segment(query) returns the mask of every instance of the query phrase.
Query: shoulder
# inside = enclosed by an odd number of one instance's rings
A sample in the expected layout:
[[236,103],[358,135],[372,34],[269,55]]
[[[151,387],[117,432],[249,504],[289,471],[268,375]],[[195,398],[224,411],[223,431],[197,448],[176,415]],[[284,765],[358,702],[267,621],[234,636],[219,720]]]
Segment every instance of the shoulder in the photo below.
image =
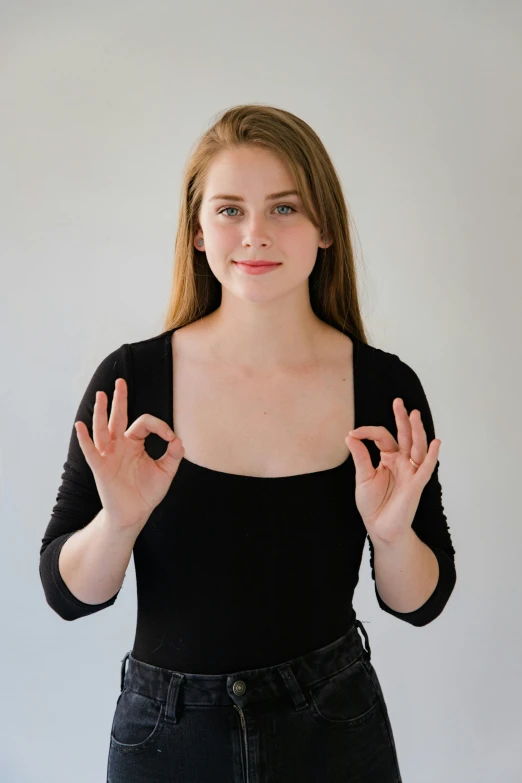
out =
[[354,361],[355,366],[362,366],[370,372],[370,375],[378,377],[382,380],[386,378],[391,379],[390,377],[400,370],[400,366],[402,362],[398,355],[378,347],[369,343],[365,343],[355,337],[351,337],[353,341]]
[[159,344],[163,344],[169,339],[172,334],[173,330],[169,329],[151,337],[144,338],[140,340],[127,343],[126,345],[132,350],[136,350],[149,348],[152,350]]
[[357,372],[357,377],[364,390],[364,395],[383,404],[387,410],[392,410],[393,400],[399,396],[409,411],[416,408],[420,410],[422,415],[429,419],[431,415],[425,389],[417,371],[407,362],[397,354],[372,345],[354,340],[354,366]]
[[130,342],[125,345],[128,352],[129,360],[132,366],[134,372],[148,372],[171,358],[171,339],[173,330],[170,329],[153,336]]
[[[174,346],[177,352],[184,350],[196,354],[203,348],[208,340],[206,331],[200,321],[201,319],[179,327],[171,328],[151,337],[129,343],[130,352],[134,355],[164,355],[171,352]],[[176,336],[175,344],[173,338],[174,332]]]
[[98,361],[91,375],[88,392],[94,389],[105,391],[110,396],[117,378],[124,378],[130,386],[138,374],[149,374],[166,362],[168,362],[171,330],[155,336],[132,342],[124,343],[110,352],[103,355]]
[[380,374],[383,374],[390,382],[413,383],[419,380],[415,370],[405,361],[399,355],[370,344],[362,342],[354,338],[354,347],[355,357],[360,356]]
[[112,375],[125,369],[125,374],[127,374],[131,365],[137,358],[150,356],[155,357],[163,353],[165,345],[170,342],[170,335],[172,330],[158,334],[155,336],[136,341],[124,343],[103,357],[98,366],[97,371],[99,373]]

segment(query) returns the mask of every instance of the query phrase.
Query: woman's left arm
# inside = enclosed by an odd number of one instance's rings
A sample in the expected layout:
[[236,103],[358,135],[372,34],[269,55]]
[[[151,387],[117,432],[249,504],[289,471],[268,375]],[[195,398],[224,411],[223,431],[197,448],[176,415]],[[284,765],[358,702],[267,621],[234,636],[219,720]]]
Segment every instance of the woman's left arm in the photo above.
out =
[[[356,465],[356,504],[367,530],[370,547],[370,559],[378,602],[383,610],[416,626],[426,625],[442,612],[456,583],[455,554],[442,503],[442,491],[438,477],[440,440],[436,439],[431,411],[421,383],[415,372],[392,353],[384,394],[386,407],[382,419],[387,426],[365,426],[351,432],[346,441]],[[377,446],[380,459],[378,466],[374,468],[367,448],[361,443],[365,438]]]

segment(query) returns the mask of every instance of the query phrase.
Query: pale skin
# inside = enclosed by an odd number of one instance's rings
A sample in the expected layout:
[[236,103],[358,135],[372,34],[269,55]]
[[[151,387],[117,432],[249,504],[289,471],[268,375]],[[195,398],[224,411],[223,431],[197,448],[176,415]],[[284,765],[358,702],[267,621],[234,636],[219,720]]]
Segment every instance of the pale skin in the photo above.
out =
[[[394,611],[408,613],[420,608],[433,593],[439,578],[438,560],[432,550],[418,538],[412,527],[422,492],[436,467],[441,443],[440,439],[433,439],[428,450],[426,433],[418,410],[413,410],[409,415],[400,397],[392,402],[397,425],[398,442],[384,426],[364,426],[350,432],[345,441],[351,452],[356,468],[356,504],[374,548],[374,565],[377,590],[383,601]],[[380,450],[381,461],[377,468],[373,467],[369,452],[361,439],[373,440]],[[421,467],[415,468],[409,457]]]

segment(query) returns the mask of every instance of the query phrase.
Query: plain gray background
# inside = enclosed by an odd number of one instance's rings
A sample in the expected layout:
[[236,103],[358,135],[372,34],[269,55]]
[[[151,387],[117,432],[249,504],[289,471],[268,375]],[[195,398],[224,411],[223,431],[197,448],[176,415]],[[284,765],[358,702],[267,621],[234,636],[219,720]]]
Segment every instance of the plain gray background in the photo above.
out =
[[2,531],[2,599],[0,779],[5,783],[91,783],[104,781],[111,722],[119,691],[120,661],[132,645],[137,611],[133,560],[115,606],[72,623],[61,620],[45,603],[38,570],[39,547],[55,501],[77,405],[97,364],[117,346],[162,332],[171,276],[181,171],[192,144],[222,109],[241,103],[268,103],[296,113],[319,133],[339,172],[354,226],[363,311],[371,344],[397,354],[419,374],[428,398],[441,444],[440,467],[443,501],[456,549],[458,583],[443,614],[430,625],[416,629],[382,612],[376,602],[366,547],[354,605],[369,634],[373,657],[389,707],[405,783],[513,783],[522,780],[520,526],[521,283],[520,234],[522,202],[522,7],[520,2],[449,1],[339,2],[158,2],[4,2],[0,12],[0,206],[1,302],[0,496]]

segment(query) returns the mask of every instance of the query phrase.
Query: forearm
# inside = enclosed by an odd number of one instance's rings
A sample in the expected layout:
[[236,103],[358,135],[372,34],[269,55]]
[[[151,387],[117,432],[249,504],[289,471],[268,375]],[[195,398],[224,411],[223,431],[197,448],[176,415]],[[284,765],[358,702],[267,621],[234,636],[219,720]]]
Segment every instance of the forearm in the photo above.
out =
[[61,550],[58,563],[60,574],[71,593],[82,602],[93,605],[104,603],[114,596],[121,588],[139,530],[138,528],[119,531],[102,509],[88,525],[74,534],[66,541]]
[[373,541],[375,581],[378,592],[384,603],[396,612],[405,613],[412,612],[421,607],[433,593],[439,578],[439,565],[434,552],[423,542],[418,537],[411,527],[406,536],[392,544]]

